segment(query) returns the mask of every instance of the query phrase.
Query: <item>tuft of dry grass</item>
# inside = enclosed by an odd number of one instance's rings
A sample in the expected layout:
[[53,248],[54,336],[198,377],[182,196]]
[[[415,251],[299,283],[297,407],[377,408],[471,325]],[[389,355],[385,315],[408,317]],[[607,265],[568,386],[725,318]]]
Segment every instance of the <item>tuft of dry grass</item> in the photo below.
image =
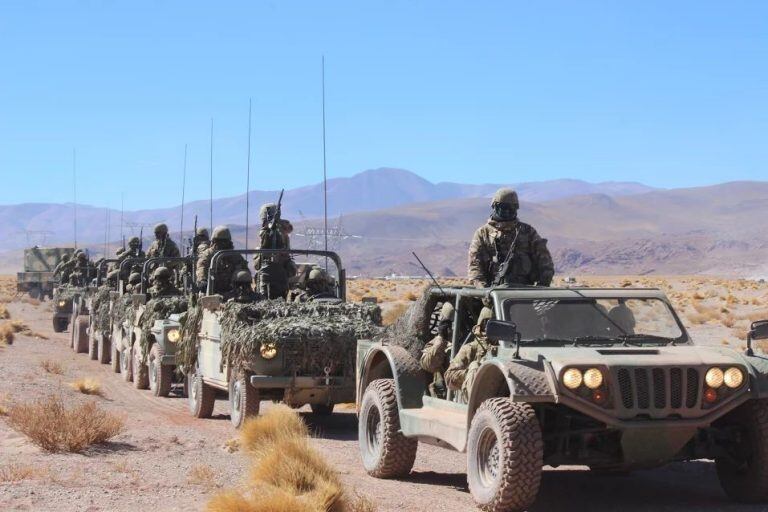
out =
[[0,394],[0,416],[6,416],[8,413],[8,408],[7,404],[8,396],[4,394]]
[[407,303],[398,302],[394,304],[383,313],[382,320],[383,325],[391,325],[406,312],[409,306]]
[[64,372],[63,368],[60,363],[46,359],[40,362],[40,366],[44,369],[44,371],[51,374],[62,375]]
[[11,345],[15,338],[15,332],[13,327],[10,322],[5,322],[0,325],[0,345]]
[[47,468],[43,468],[24,464],[15,463],[11,463],[6,465],[0,466],[0,482],[19,482],[25,480],[40,478],[46,476],[48,473]]
[[7,320],[5,319],[10,319],[11,316],[9,310],[8,310],[6,305],[2,303],[0,303],[0,319]]
[[310,444],[307,427],[296,413],[286,406],[280,406],[269,410],[265,415],[248,420],[242,428],[241,441],[253,458],[253,465],[245,489],[229,489],[215,495],[208,503],[207,510],[212,512],[371,512],[375,510],[371,502],[358,496],[352,497],[346,493],[336,472]]
[[70,387],[75,390],[87,395],[103,396],[103,393],[101,389],[101,385],[99,381],[93,378],[89,377],[83,377],[85,378],[80,378],[69,384]]
[[190,484],[206,487],[216,487],[215,474],[214,470],[209,465],[203,464],[199,464],[192,467],[188,473],[187,479]]
[[47,398],[27,403],[14,404],[8,412],[8,425],[27,436],[33,443],[50,452],[60,452],[64,451],[77,453],[81,452],[90,445],[103,443],[121,433],[124,428],[124,420],[120,417],[103,410],[94,401],[67,408],[60,396],[51,396]]

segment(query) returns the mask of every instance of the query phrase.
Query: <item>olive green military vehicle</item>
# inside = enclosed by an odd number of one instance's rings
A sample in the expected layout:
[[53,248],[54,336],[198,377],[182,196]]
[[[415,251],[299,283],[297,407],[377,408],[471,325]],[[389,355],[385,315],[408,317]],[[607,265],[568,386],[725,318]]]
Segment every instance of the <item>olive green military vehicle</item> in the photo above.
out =
[[[248,416],[258,415],[261,400],[281,401],[293,407],[309,404],[315,414],[331,414],[335,404],[354,400],[354,355],[357,330],[365,331],[376,324],[380,311],[377,306],[345,303],[345,275],[341,260],[336,253],[322,251],[265,249],[261,250],[228,250],[218,252],[211,260],[207,292],[199,299],[200,318],[193,343],[185,336],[184,343],[191,343],[191,357],[184,362],[188,375],[190,413],[199,418],[210,417],[217,393],[227,396],[231,407],[231,421],[235,427],[240,427]],[[335,297],[315,300],[304,304],[291,304],[281,300],[267,300],[257,297],[241,302],[213,293],[217,266],[226,256],[259,254],[263,257],[284,253],[326,259],[336,267]]]
[[543,466],[584,465],[598,471],[619,472],[658,466],[673,461],[712,458],[723,490],[735,501],[768,502],[768,358],[751,352],[751,339],[768,338],[768,321],[753,323],[746,354],[720,346],[695,346],[664,293],[656,289],[528,288],[510,289],[432,288],[422,302],[424,319],[448,300],[455,306],[451,357],[473,339],[472,328],[484,303],[492,307],[495,318],[486,324],[487,354],[479,360],[473,383],[467,395],[449,390],[442,396],[432,396],[428,386],[433,377],[421,370],[418,358],[422,346],[431,336],[429,323],[406,334],[421,341],[416,348],[392,336],[358,343],[357,376],[360,445],[363,463],[369,475],[381,478],[405,477],[411,470],[419,441],[467,453],[467,475],[470,492],[479,507],[492,512],[525,510],[536,500]]
[[74,302],[78,294],[82,292],[82,288],[65,285],[58,285],[54,291],[52,302],[53,302],[53,313],[52,318],[53,330],[58,333],[66,331],[69,326],[72,316]]
[[55,268],[66,254],[72,258],[75,248],[46,248],[35,247],[24,250],[24,271],[17,273],[17,294],[27,293],[31,298],[36,299],[52,298],[55,285],[55,280],[53,274]]
[[[187,276],[191,268],[192,260],[189,256],[177,258],[152,258],[143,262],[141,287],[138,293],[132,293],[131,304],[117,329],[113,328],[112,344],[114,348],[113,356],[118,358],[120,371],[126,381],[133,382],[136,389],[150,389],[155,396],[166,396],[170,394],[176,373],[176,345],[180,339],[181,321],[182,314],[187,310],[186,284],[192,282]],[[166,265],[175,267],[173,281],[179,285],[179,294],[160,298],[149,297],[149,277],[156,268]]]

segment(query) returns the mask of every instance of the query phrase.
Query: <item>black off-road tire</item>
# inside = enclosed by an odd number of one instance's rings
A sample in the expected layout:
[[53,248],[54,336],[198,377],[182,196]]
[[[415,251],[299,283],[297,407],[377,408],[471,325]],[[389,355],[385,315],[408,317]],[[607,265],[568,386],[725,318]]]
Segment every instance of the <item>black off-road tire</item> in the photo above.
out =
[[317,416],[330,416],[333,412],[335,404],[331,403],[332,404],[310,404],[311,409],[313,414]]
[[740,406],[723,419],[729,425],[737,426],[741,430],[742,442],[737,448],[736,460],[730,457],[719,457],[715,459],[718,478],[725,493],[734,501],[745,503],[763,503],[768,502],[768,399],[752,400]]
[[76,319],[73,331],[73,348],[76,353],[87,353],[89,350],[89,338],[88,331],[89,317],[86,315],[79,315]]
[[149,386],[154,396],[161,397],[168,397],[170,393],[172,384],[173,370],[173,366],[164,366],[162,363],[164,352],[156,342],[152,347],[148,356]]
[[229,389],[230,415],[231,422],[235,428],[240,428],[248,418],[258,416],[260,407],[260,398],[258,390],[251,385],[248,373],[240,373],[239,375],[230,377]]
[[204,383],[202,377],[198,372],[188,374],[189,389],[188,396],[188,401],[191,414],[197,418],[211,418],[215,404],[216,390]]
[[68,323],[66,318],[54,317],[52,323],[52,325],[54,332],[59,333],[63,332],[67,329]]
[[147,365],[141,363],[142,350],[138,340],[134,342],[132,353],[132,359],[133,381],[135,388],[143,390],[149,388],[149,382],[148,369]]
[[100,364],[109,364],[111,359],[111,340],[109,335],[102,334],[98,342],[97,351],[97,359]]
[[28,291],[28,293],[29,297],[34,300],[40,299],[42,296],[42,292],[40,288],[34,287]]
[[467,477],[470,491],[479,508],[487,512],[508,512],[525,511],[533,504],[539,491],[543,462],[543,443],[540,425],[532,407],[528,404],[511,402],[508,398],[493,398],[485,401],[478,409],[472,421],[468,435],[467,456]]
[[407,475],[413,467],[418,446],[417,440],[408,438],[401,434],[394,379],[376,379],[369,384],[364,394],[360,411],[358,428],[359,432],[359,443],[364,467],[369,475],[379,478],[391,478]]

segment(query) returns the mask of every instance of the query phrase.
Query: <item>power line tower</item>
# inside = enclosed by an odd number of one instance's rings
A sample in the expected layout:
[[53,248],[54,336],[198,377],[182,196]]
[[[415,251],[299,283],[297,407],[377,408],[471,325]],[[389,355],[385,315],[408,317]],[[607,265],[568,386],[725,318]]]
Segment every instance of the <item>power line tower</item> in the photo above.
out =
[[325,247],[326,235],[327,233],[328,247],[328,251],[338,252],[342,242],[345,240],[362,238],[361,236],[348,233],[343,226],[343,217],[340,215],[336,224],[326,229],[323,225],[317,226],[308,223],[301,212],[299,212],[304,226],[303,232],[299,233],[295,233],[295,235],[304,239],[306,243],[306,249],[313,250],[323,250]]

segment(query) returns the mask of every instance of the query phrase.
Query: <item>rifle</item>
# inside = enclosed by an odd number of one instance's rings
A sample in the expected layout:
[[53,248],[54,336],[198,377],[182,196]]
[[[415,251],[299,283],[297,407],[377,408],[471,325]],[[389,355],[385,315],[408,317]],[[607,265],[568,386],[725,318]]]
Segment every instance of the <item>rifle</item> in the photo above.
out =
[[193,234],[191,238],[191,244],[192,246],[190,251],[194,258],[197,259],[197,248],[198,244],[197,235],[198,215],[195,215],[194,220],[194,227]]
[[509,268],[512,262],[512,258],[515,252],[516,244],[520,232],[520,228],[518,227],[515,232],[515,235],[509,249],[504,261],[502,262],[497,271],[492,284],[495,286],[498,286],[502,284],[509,270]]
[[279,231],[278,231],[281,215],[281,204],[284,192],[284,189],[282,189],[277,203],[276,209],[271,221],[268,226],[268,229],[272,238],[272,249],[278,249],[278,239]]

